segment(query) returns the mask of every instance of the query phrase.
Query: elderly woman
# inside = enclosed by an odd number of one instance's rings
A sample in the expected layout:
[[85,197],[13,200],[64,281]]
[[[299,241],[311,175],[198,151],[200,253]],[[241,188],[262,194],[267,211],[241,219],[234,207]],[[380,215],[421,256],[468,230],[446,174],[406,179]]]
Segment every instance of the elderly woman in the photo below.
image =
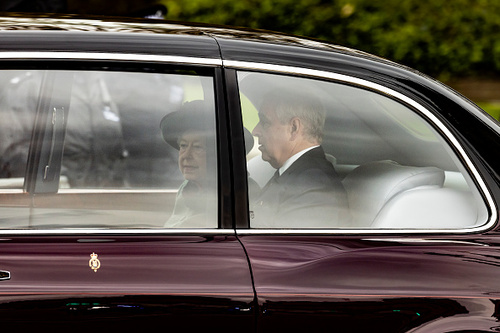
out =
[[[164,140],[170,145],[179,151],[178,165],[185,179],[178,191],[173,213],[163,227],[170,228],[213,228],[218,226],[217,213],[216,162],[215,121],[215,111],[213,105],[200,100],[184,103],[180,110],[166,115],[162,120],[160,125]],[[246,151],[247,155],[253,146],[254,139],[248,130],[244,128]],[[257,191],[258,186],[253,180],[249,179],[249,192]]]
[[217,226],[216,172],[215,130],[214,107],[205,101],[195,100],[184,104],[180,110],[166,115],[162,120],[160,125],[164,140],[170,145],[179,151],[178,166],[183,175],[185,180],[178,190],[173,213],[164,226],[168,228],[204,228]]

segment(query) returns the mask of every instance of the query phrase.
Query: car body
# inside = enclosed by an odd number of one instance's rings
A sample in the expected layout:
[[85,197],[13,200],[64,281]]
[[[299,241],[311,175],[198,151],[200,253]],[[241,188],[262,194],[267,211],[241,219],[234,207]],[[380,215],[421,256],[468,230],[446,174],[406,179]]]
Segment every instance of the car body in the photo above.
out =
[[[5,16],[0,19],[0,62],[2,69],[2,126],[0,209],[0,313],[3,327],[102,331],[119,328],[130,331],[158,325],[170,329],[253,332],[315,330],[403,332],[499,331],[500,236],[498,232],[500,192],[500,125],[467,99],[440,83],[417,72],[369,54],[321,42],[275,33],[223,27],[156,21]],[[252,180],[264,187],[270,170],[246,134],[254,128],[262,95],[277,86],[313,90],[327,110],[323,145],[347,191],[353,221],[343,226],[315,226],[313,215],[298,226],[254,224],[250,186]],[[176,150],[163,141],[160,123],[165,115],[177,111],[183,102],[202,99],[211,105],[210,135],[206,143],[213,148],[208,169],[213,188],[204,194],[213,210],[201,225],[168,225],[169,216],[174,214],[184,177],[178,170]]]

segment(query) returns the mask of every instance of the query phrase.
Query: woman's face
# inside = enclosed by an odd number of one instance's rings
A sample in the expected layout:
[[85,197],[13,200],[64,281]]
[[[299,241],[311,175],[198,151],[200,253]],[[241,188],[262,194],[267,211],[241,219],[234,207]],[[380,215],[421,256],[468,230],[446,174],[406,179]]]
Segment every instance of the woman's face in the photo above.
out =
[[206,137],[202,135],[202,133],[198,131],[190,131],[188,130],[181,135],[178,141],[179,147],[179,167],[185,179],[196,182],[199,184],[204,184],[207,174]]

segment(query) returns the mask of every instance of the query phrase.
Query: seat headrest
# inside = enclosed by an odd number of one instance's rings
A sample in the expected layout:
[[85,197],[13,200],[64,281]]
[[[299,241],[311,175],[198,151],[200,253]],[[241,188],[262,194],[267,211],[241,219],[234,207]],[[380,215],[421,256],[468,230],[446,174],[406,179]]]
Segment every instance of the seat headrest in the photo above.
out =
[[343,184],[346,190],[353,220],[353,225],[362,227],[369,226],[373,221],[383,206],[394,196],[404,191],[418,187],[425,186],[431,186],[442,187],[444,182],[445,176],[443,170],[435,167],[425,167],[403,166],[393,161],[388,160],[382,161],[371,162],[361,165],[355,169],[343,179]]

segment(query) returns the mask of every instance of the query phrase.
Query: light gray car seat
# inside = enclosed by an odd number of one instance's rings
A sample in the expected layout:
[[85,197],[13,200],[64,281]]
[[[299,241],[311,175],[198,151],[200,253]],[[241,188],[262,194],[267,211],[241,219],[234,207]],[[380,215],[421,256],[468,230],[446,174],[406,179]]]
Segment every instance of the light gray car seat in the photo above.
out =
[[351,214],[353,227],[371,227],[379,213],[390,200],[399,194],[406,191],[417,188],[439,188],[443,186],[445,176],[444,171],[436,167],[424,167],[404,166],[389,160],[365,163],[359,166],[346,176],[343,182],[345,188],[347,192]]

